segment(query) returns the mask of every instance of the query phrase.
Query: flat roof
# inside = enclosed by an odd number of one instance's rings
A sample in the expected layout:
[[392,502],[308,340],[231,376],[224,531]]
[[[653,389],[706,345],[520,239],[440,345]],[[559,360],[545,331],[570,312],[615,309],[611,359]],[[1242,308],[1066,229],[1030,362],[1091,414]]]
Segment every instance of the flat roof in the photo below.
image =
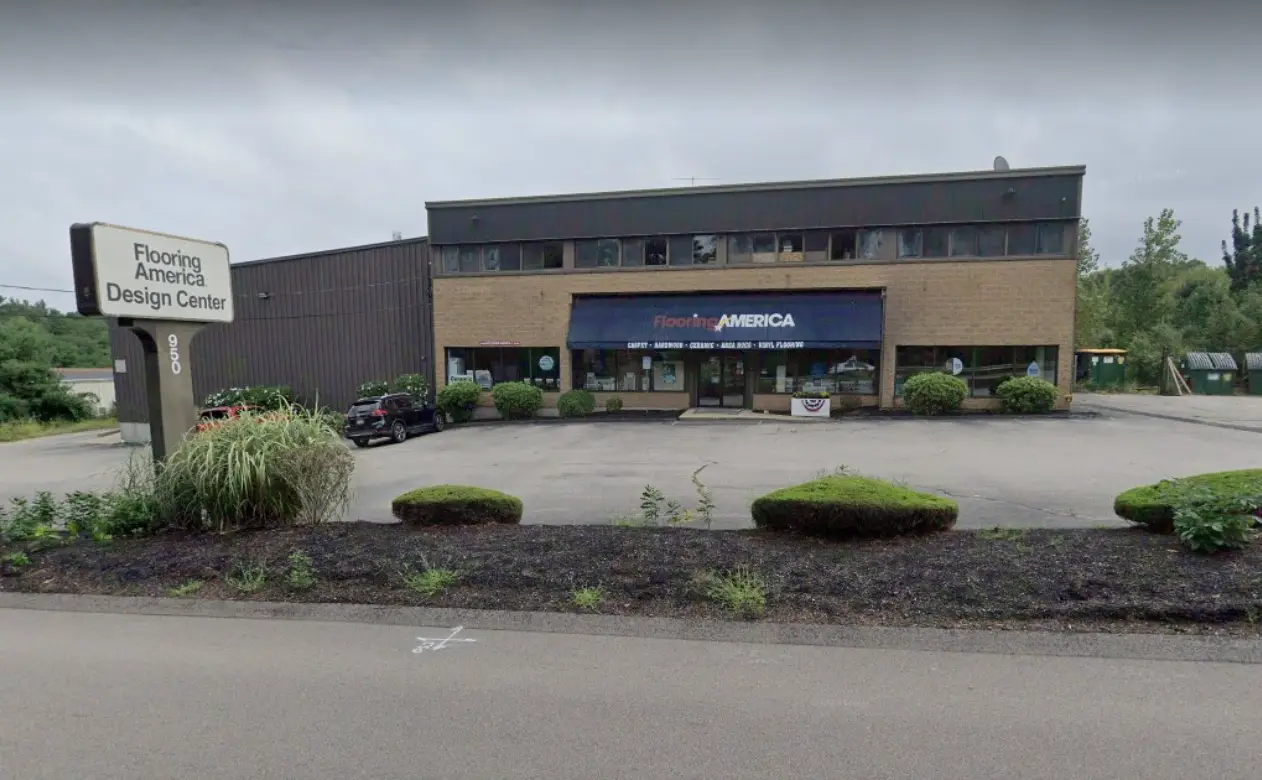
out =
[[434,201],[425,201],[426,210],[453,207],[579,201],[624,198],[644,198],[741,192],[763,192],[767,191],[924,183],[1077,175],[1085,175],[1086,165],[1024,168],[1001,171],[990,170],[838,179],[827,179],[679,187],[656,189],[611,191],[481,199]]

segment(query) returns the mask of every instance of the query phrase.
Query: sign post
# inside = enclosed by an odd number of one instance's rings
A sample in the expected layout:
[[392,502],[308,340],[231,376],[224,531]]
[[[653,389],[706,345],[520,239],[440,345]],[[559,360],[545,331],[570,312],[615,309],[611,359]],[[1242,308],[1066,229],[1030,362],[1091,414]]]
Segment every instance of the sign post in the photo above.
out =
[[228,248],[222,244],[99,223],[71,225],[70,234],[77,307],[81,315],[114,317],[138,336],[144,352],[144,370],[154,462],[160,462],[172,454],[198,420],[192,380],[191,341],[206,323],[230,323],[234,316]]

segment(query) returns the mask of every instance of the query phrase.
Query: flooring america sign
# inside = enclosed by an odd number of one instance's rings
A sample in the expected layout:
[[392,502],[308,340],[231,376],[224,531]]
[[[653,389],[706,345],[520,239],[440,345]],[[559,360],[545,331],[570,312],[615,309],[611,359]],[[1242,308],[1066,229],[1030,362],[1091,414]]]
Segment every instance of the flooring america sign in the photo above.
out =
[[772,313],[768,314],[725,314],[718,317],[704,317],[694,314],[690,317],[674,317],[666,315],[655,315],[652,327],[666,329],[679,328],[694,329],[703,328],[718,333],[727,328],[792,328],[796,326],[792,314]]

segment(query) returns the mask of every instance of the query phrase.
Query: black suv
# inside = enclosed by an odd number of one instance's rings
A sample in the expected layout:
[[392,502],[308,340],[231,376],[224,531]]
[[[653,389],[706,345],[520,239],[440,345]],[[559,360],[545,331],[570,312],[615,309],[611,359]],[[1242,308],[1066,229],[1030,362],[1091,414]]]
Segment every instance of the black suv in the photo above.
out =
[[403,442],[410,435],[431,430],[437,432],[444,430],[445,417],[427,402],[416,400],[407,393],[392,393],[384,395],[359,399],[352,404],[345,417],[345,435],[359,447],[366,447],[373,439],[388,438],[397,443]]

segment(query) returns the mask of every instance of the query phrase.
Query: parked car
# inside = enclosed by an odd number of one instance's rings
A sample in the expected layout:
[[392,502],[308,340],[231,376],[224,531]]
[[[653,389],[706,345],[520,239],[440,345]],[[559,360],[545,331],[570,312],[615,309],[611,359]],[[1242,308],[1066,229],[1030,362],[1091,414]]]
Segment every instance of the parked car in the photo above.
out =
[[345,435],[359,447],[366,447],[372,440],[386,438],[396,443],[402,442],[412,435],[428,431],[439,432],[443,430],[446,418],[426,401],[415,399],[407,393],[392,393],[380,396],[367,397],[356,400],[345,415]]
[[206,408],[199,411],[199,421],[193,431],[201,432],[212,426],[227,420],[239,417],[242,412],[254,411],[256,407],[248,405],[237,405],[235,406],[222,406]]

